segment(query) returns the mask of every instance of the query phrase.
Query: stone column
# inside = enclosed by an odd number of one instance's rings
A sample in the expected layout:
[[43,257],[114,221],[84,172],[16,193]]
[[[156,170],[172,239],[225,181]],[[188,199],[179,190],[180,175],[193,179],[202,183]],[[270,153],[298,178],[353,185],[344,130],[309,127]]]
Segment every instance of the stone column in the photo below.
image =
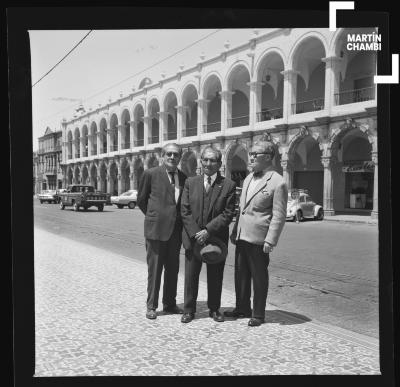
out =
[[228,122],[232,115],[232,95],[235,93],[229,90],[224,90],[220,92],[221,98],[221,132],[223,136],[224,134],[229,125]]
[[129,121],[130,138],[130,147],[128,148],[132,149],[134,147],[134,143],[135,137],[134,139],[135,125],[136,125],[135,121]]
[[110,166],[110,164],[106,170],[106,192],[112,194],[111,189],[112,191],[111,182]]
[[121,141],[122,137],[122,129],[123,125],[121,124],[117,126],[118,135],[117,139],[118,143],[118,150],[119,152],[122,148],[121,144],[122,140]]
[[144,141],[143,143],[146,148],[148,144],[149,130],[149,124],[151,120],[151,117],[149,116],[145,116],[143,117],[144,127]]
[[110,128],[106,128],[108,129],[104,129],[106,130],[107,144],[107,153],[108,155],[111,151],[111,133],[112,133]]
[[79,144],[80,148],[80,158],[82,158],[84,154],[84,137],[80,137],[80,146]]
[[261,87],[264,83],[257,81],[253,81],[246,84],[250,86],[249,107],[249,127],[252,131],[253,130],[256,122],[257,122],[257,112],[261,110],[260,108],[261,102]]
[[118,194],[119,196],[122,192],[122,174],[121,163],[119,163],[118,166],[117,170],[118,172],[117,178],[118,182]]
[[298,72],[292,69],[288,69],[281,72],[284,77],[284,88],[283,115],[284,121],[287,121],[288,117],[293,114],[292,109],[292,104],[296,103],[297,79]]
[[373,209],[371,213],[371,218],[376,219],[378,219],[378,213],[379,215],[378,206],[378,153],[376,152],[372,152],[372,160],[374,164],[374,177],[373,198]]
[[207,116],[208,104],[209,100],[205,99],[198,99],[196,100],[198,109],[197,122],[197,132],[198,136],[204,133],[204,127],[203,127],[207,122]]
[[176,105],[177,113],[177,143],[181,139],[183,130],[186,130],[186,111],[188,107],[184,105],[178,105],[177,107]]
[[93,135],[88,135],[88,156],[91,156],[92,154],[93,137]]
[[281,160],[281,164],[283,171],[283,178],[285,182],[287,185],[288,189],[291,189],[292,187],[292,175],[289,160],[287,159],[283,159]]
[[162,145],[164,141],[167,137],[166,132],[167,134],[167,124],[166,120],[167,120],[168,113],[164,111],[160,111],[158,112],[159,116],[159,126],[160,144]]
[[339,90],[339,83],[340,81],[338,69],[339,65],[342,60],[340,57],[334,56],[328,57],[320,59],[326,64],[325,71],[325,83],[324,106],[325,110],[330,113],[332,107],[336,105],[335,100],[335,95]]
[[97,155],[101,154],[100,153],[101,145],[102,141],[101,136],[101,132],[99,131],[96,133],[97,137]]
[[333,193],[332,170],[332,165],[333,161],[331,157],[321,157],[321,161],[324,167],[324,176],[323,199],[323,203],[324,215],[329,216],[334,215],[333,202]]

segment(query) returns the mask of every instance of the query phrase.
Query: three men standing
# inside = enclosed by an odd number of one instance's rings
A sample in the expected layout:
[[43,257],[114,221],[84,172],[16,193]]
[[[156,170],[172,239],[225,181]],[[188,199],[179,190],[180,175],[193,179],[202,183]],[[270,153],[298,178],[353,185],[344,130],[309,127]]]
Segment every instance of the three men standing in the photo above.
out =
[[163,147],[162,152],[163,164],[158,167],[152,168],[145,171],[140,181],[137,200],[138,206],[145,215],[144,226],[144,233],[146,241],[147,263],[148,267],[147,308],[146,318],[153,319],[157,317],[156,310],[158,306],[158,301],[162,270],[164,266],[164,279],[162,303],[164,312],[178,314],[184,313],[176,304],[177,283],[179,267],[179,256],[182,240],[182,222],[180,212],[181,196],[186,177],[177,167],[180,161],[182,152],[178,144],[170,143]]
[[[184,313],[180,321],[187,323],[193,320],[195,316],[199,282],[199,277],[202,265],[201,257],[195,255],[196,244],[204,245],[210,237],[216,237],[228,246],[229,232],[229,225],[233,219],[235,208],[235,183],[231,180],[222,176],[219,172],[222,162],[222,155],[220,151],[211,147],[207,147],[202,151],[201,160],[203,174],[198,176],[190,177],[186,180],[182,198],[181,213],[184,227],[182,238],[185,252]],[[224,322],[224,317],[220,312],[222,287],[225,258],[220,263],[207,263],[207,280],[209,316],[218,322]]]

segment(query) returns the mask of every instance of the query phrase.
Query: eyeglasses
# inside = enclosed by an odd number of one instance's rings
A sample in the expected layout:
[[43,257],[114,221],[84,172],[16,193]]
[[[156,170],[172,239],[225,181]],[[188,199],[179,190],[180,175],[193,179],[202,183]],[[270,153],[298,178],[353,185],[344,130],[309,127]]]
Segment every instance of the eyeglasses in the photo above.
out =
[[253,158],[255,158],[259,156],[260,155],[267,155],[265,154],[271,155],[271,153],[269,152],[249,152],[249,156]]
[[212,163],[216,163],[220,160],[207,158],[202,158],[204,159],[200,159],[205,163],[209,162]]
[[166,154],[165,152],[166,156],[171,157],[173,156],[178,158],[179,156],[180,158],[180,153],[176,152],[166,152]]

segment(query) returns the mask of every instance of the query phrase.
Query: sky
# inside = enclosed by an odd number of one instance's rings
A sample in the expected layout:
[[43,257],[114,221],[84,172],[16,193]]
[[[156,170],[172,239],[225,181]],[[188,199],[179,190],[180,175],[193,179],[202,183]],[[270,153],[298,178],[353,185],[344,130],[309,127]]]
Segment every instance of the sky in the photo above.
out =
[[[94,108],[101,104],[105,104],[108,99],[116,99],[122,91],[125,95],[131,92],[133,86],[138,89],[140,81],[147,76],[155,82],[161,79],[162,71],[168,76],[178,73],[180,64],[189,69],[200,61],[200,56],[203,52],[206,59],[216,56],[223,51],[225,42],[229,41],[231,48],[246,42],[252,37],[255,31],[260,35],[270,31],[269,29],[204,29],[182,30],[172,29],[170,30],[93,30],[82,43],[46,76],[41,81],[37,81],[55,65],[87,34],[90,30],[69,31],[56,30],[36,31],[29,31],[31,51],[32,109],[32,127],[33,150],[38,150],[38,137],[43,136],[47,127],[54,131],[61,130],[61,122],[62,118],[71,119],[81,101],[86,111],[90,107]],[[156,64],[175,53],[177,54],[159,64]]]

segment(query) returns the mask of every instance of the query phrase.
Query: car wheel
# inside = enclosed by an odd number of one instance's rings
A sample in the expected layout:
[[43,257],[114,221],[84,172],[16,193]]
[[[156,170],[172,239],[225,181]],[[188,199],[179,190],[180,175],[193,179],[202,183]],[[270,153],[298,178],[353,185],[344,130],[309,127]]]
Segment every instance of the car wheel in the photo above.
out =
[[129,202],[128,205],[129,209],[134,209],[136,207],[136,203],[134,202]]
[[79,206],[75,201],[73,205],[73,210],[77,212],[78,210],[79,212]]
[[119,204],[116,206],[120,209],[121,209],[125,206]]
[[103,211],[104,207],[104,205],[99,205],[98,207],[98,211]]
[[302,222],[304,220],[303,215],[301,210],[298,210],[296,213],[295,219],[297,223],[300,222]]
[[324,212],[322,208],[321,207],[318,211],[316,218],[317,220],[322,221],[324,218]]
[[59,206],[61,210],[64,210],[65,209],[65,205],[61,202],[60,201],[60,206]]

